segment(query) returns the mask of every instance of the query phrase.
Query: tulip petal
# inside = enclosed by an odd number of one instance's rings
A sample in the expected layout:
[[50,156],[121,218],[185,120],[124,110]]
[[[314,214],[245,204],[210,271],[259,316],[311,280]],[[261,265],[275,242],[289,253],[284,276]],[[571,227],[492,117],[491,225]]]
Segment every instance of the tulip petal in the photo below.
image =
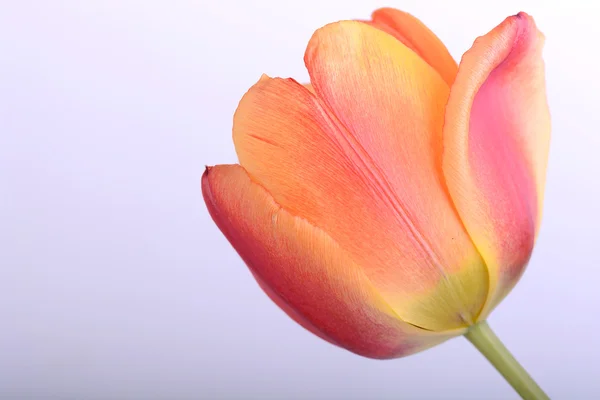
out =
[[[373,276],[373,281],[380,285],[387,296],[401,298],[404,286],[418,274],[436,277],[440,283],[443,279],[453,292],[452,309],[461,303],[462,310],[456,319],[468,324],[477,313],[487,292],[487,272],[484,264],[469,238],[453,207],[442,178],[441,165],[443,116],[449,90],[440,75],[406,45],[381,31],[365,24],[352,21],[345,21],[328,25],[316,31],[309,43],[304,57],[314,90],[326,109],[332,113],[342,137],[348,144],[355,163],[368,178],[368,183],[383,199],[381,208],[386,210],[387,230],[392,223],[401,230],[394,238],[395,246],[404,257],[392,259],[394,264],[402,260],[403,266],[387,265],[390,270],[398,272],[395,282],[403,282],[392,287]],[[435,305],[445,310],[428,321],[401,314],[409,322],[431,329],[437,329],[450,323],[439,314],[448,312],[442,301]],[[464,271],[464,276],[451,276],[458,271]],[[373,237],[380,239],[381,233]]]
[[[242,98],[234,119],[234,141],[240,162],[254,181],[264,187],[283,208],[327,233],[359,265],[384,299],[405,322],[431,330],[440,331],[464,327],[475,319],[486,299],[488,277],[484,264],[454,211],[441,177],[441,136],[443,111],[449,89],[439,75],[414,53],[392,37],[379,30],[358,22],[349,22],[350,32],[318,32],[309,45],[307,57],[313,88],[319,94],[335,92],[349,102],[333,110],[303,86],[292,80],[263,78]],[[331,59],[326,63],[318,42],[326,36],[338,41],[337,54],[330,54]],[[377,49],[371,53],[352,52],[360,49],[357,43],[371,43]],[[370,59],[372,75],[366,75],[354,66],[363,64]],[[329,75],[334,86],[329,86],[319,75]],[[335,70],[324,71],[325,63]],[[406,60],[406,66],[394,64]],[[330,95],[325,102],[332,103]]]
[[243,168],[236,165],[223,165],[207,169],[202,180],[202,190],[209,211],[215,222],[249,267],[260,285],[275,302],[291,317],[311,332],[332,343],[364,356],[375,358],[392,358],[411,354],[434,345],[463,332],[458,331],[447,334],[429,332],[401,321],[375,290],[362,270],[353,261],[329,236],[303,219],[296,217],[276,203],[267,191],[252,181]]
[[540,224],[550,135],[550,118],[545,94],[544,69],[541,53],[544,39],[530,16],[521,13],[507,19],[488,34],[477,39],[471,49],[463,56],[455,83],[451,90],[447,107],[444,134],[445,149],[443,167],[448,187],[458,211],[468,231],[487,264],[490,275],[490,292],[482,318],[510,291],[521,275],[529,259]]
[[408,13],[392,8],[381,8],[372,13],[372,21],[361,21],[372,25],[390,34],[403,43],[409,48],[415,52],[426,62],[439,73],[442,78],[448,85],[452,85],[456,75],[458,67],[456,62],[450,54],[447,48],[439,38],[424,24],[420,20]]

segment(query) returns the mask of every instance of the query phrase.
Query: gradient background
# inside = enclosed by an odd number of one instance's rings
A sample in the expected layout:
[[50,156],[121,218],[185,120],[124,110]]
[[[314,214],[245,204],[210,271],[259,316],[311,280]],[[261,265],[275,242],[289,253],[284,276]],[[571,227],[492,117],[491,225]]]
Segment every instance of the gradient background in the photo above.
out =
[[190,0],[186,1],[98,0],[0,0],[0,399],[274,399],[517,399],[515,393],[465,339],[458,338],[416,356],[390,361],[367,360],[323,342],[290,321],[258,288],[247,269],[211,221],[201,197],[200,178],[205,165],[236,162],[231,136],[232,114],[241,95],[263,74],[307,79],[301,56],[314,29],[338,19],[367,18],[377,6],[396,6],[417,15],[441,37],[457,59],[477,37],[520,9],[533,15],[547,38],[545,53],[553,129],[544,223],[533,258],[520,284],[492,315],[489,323],[553,399],[600,399],[599,304],[600,257],[599,253],[600,83],[599,72],[600,8],[595,0],[527,1],[376,1]]

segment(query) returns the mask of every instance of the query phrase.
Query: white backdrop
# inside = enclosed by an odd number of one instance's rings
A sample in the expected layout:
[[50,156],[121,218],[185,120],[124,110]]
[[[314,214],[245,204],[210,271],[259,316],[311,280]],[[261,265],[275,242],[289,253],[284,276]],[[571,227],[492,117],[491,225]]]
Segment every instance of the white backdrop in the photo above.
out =
[[366,360],[313,337],[286,317],[258,288],[247,269],[211,221],[202,200],[199,182],[205,165],[236,162],[231,136],[232,114],[241,96],[262,74],[308,79],[301,59],[309,36],[320,26],[339,19],[366,18],[379,6],[395,6],[417,15],[443,39],[457,60],[473,41],[510,15],[522,10],[532,14],[547,37],[545,55],[553,129],[544,223],[531,264],[519,285],[491,316],[490,325],[554,399],[599,399],[600,257],[598,252],[600,139],[600,83],[599,72],[600,8],[595,0],[479,1],[265,0],[86,0],[2,0],[0,7],[0,399],[291,399],[517,399],[513,391],[467,341],[460,337],[419,355],[392,361]]

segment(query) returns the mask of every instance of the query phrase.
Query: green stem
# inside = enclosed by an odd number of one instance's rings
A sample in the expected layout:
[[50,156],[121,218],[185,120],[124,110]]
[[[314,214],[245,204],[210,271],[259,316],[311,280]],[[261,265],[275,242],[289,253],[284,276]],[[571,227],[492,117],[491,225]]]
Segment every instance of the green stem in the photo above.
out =
[[518,393],[525,400],[548,400],[549,398],[511,354],[508,350],[490,328],[486,321],[482,321],[470,327],[465,336],[488,360]]

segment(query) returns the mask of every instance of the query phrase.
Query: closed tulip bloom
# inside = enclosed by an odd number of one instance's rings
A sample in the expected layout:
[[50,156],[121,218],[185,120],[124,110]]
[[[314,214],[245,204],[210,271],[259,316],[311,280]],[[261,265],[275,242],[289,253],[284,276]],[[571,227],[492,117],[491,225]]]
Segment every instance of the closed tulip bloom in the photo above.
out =
[[203,195],[211,217],[248,266],[259,285],[274,302],[303,327],[331,343],[367,357],[384,359],[406,356],[468,332],[471,327],[484,320],[519,280],[530,258],[540,226],[550,131],[541,53],[544,40],[531,17],[524,13],[509,17],[489,33],[477,39],[457,65],[442,42],[416,18],[393,8],[374,11],[371,21],[342,21],[319,28],[309,41],[304,57],[311,84],[304,85],[292,79],[263,77],[244,95],[234,116],[233,139],[240,164],[208,167],[202,179]]

